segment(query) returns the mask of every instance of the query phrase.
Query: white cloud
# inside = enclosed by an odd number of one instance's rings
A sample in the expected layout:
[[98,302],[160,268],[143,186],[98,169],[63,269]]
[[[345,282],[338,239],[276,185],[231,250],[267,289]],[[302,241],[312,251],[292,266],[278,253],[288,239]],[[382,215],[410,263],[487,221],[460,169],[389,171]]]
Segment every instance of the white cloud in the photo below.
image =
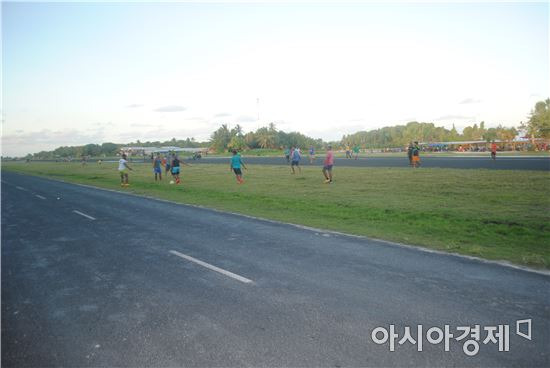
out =
[[177,105],[168,105],[170,106],[165,106],[154,109],[154,111],[159,112],[178,112],[185,111],[186,109],[185,107]]
[[461,104],[474,104],[481,103],[481,100],[472,98],[467,98],[458,103]]

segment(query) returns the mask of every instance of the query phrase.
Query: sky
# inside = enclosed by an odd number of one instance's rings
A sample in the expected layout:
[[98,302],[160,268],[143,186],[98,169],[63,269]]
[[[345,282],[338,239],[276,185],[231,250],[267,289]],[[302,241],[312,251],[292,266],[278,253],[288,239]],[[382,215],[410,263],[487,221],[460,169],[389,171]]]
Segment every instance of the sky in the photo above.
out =
[[247,132],[274,122],[279,130],[300,132],[323,140],[339,140],[344,134],[418,121],[459,129],[484,120],[487,126],[516,126],[526,118],[536,102],[550,97],[549,38],[549,6],[547,2],[525,3],[495,2],[484,3],[410,2],[280,2],[245,2],[171,2],[167,3],[111,2],[2,2],[2,156],[20,156],[65,145],[111,142],[120,143],[192,138],[203,141],[223,123],[232,127],[239,123]]

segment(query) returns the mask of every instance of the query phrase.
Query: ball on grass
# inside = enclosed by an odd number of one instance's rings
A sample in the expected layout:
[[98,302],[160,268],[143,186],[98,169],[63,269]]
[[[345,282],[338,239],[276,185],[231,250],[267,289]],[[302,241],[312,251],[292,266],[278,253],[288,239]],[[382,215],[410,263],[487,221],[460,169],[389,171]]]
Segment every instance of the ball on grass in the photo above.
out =
[[172,180],[171,179],[170,184],[174,184],[174,181]]

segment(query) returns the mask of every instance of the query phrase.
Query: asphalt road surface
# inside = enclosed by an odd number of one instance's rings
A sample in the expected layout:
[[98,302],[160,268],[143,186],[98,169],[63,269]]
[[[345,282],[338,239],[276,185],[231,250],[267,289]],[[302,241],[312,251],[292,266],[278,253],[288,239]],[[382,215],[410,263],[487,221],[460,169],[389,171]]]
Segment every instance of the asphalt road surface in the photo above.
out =
[[[456,256],[433,253],[387,243],[304,228],[32,177],[2,172],[2,318],[2,367],[43,366],[292,366],[329,367],[352,366],[541,366],[550,367],[550,276]],[[486,339],[489,326],[509,325],[509,351],[499,352],[499,344]],[[392,323],[398,336],[392,353],[388,342],[376,345],[371,334],[379,326],[389,330]],[[463,345],[475,352],[475,338],[456,339],[464,333],[458,327],[480,325],[479,352],[471,357],[464,354]],[[454,335],[437,344],[429,343],[425,334],[430,327],[446,328]],[[418,324],[423,326],[422,351],[410,342],[400,343],[407,325],[415,342]],[[516,334],[516,320],[532,319],[531,341]],[[439,332],[431,330],[431,341],[439,341]],[[375,338],[384,339],[383,330]],[[450,352],[444,351],[448,339]]]
[[[487,153],[486,157],[469,157],[421,156],[421,167],[453,168],[454,169],[495,169],[518,170],[541,170],[550,171],[550,157],[510,157],[502,156],[493,161]],[[408,160],[406,156],[400,157],[393,156],[389,157],[371,157],[363,155],[356,160],[352,159],[338,158],[335,159],[335,166],[358,167],[408,167]],[[245,164],[277,165],[286,164],[286,159],[283,157],[247,157],[246,154],[243,158]],[[197,163],[213,163],[228,164],[230,158],[210,157],[204,157],[201,159],[190,162]],[[313,165],[321,166],[324,157],[318,156]],[[309,160],[306,154],[300,163],[304,166],[309,166]]]

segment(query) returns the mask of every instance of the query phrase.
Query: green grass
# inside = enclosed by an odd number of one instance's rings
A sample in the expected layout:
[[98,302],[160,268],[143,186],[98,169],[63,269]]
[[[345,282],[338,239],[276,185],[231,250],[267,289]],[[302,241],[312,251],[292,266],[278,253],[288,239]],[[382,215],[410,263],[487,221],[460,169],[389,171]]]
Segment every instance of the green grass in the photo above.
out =
[[183,186],[169,185],[167,180],[155,184],[150,164],[135,164],[130,176],[131,188],[120,189],[116,163],[105,163],[100,166],[94,163],[83,167],[78,163],[16,163],[6,162],[1,169],[51,177],[71,182],[82,183],[161,198],[183,203],[195,204],[272,219],[400,242],[489,259],[507,260],[517,264],[550,269],[550,175],[546,172],[532,171],[432,169],[386,168],[356,168],[334,167],[334,184],[325,185],[319,168],[304,166],[302,175],[290,175],[288,166],[252,166],[245,174],[246,184],[238,185],[227,165],[197,165],[183,168]]

